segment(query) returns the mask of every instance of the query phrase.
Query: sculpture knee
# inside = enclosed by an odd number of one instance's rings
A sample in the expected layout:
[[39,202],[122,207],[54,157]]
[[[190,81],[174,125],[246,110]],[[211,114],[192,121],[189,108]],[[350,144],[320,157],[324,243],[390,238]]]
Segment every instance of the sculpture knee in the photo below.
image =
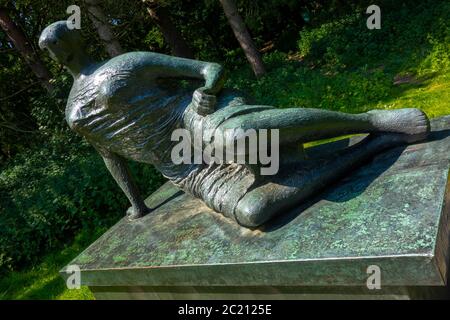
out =
[[268,220],[273,216],[274,212],[269,208],[264,200],[254,201],[257,199],[251,199],[251,196],[247,195],[239,201],[235,209],[235,218],[239,224],[245,227],[254,228],[260,226]]

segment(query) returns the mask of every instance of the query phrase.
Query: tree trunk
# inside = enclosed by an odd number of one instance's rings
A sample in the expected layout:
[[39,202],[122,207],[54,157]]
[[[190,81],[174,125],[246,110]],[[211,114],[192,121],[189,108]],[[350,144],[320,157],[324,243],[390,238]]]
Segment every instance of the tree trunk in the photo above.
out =
[[35,49],[31,45],[25,33],[10,17],[6,8],[0,8],[0,26],[4,31],[13,44],[16,49],[21,55],[36,76],[43,87],[50,93],[53,91],[53,87],[49,80],[51,79],[51,75],[47,68],[41,60]]
[[111,57],[119,55],[123,53],[123,49],[112,31],[107,18],[101,7],[99,5],[99,0],[85,0],[86,6],[87,4],[88,15],[94,26],[96,28],[100,38],[104,44],[106,50]]
[[169,11],[165,7],[158,5],[156,1],[152,0],[142,0],[145,5],[150,16],[157,25],[162,33],[165,40],[171,49],[172,54],[176,56],[187,58],[193,58],[193,54],[190,48],[181,34],[176,28],[171,19]]
[[257,78],[266,73],[261,57],[248,31],[242,18],[239,14],[236,6],[233,0],[220,0],[225,14],[238,42],[239,42]]

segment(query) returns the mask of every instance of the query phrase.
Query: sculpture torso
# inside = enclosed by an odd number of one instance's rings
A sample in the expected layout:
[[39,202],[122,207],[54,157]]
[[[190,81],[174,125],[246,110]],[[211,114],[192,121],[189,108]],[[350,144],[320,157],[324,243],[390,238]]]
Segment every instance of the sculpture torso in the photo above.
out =
[[[83,136],[99,150],[105,149],[132,160],[153,164],[162,174],[184,190],[204,200],[210,207],[231,213],[237,202],[226,200],[240,198],[254,182],[254,176],[245,165],[235,164],[174,164],[171,159],[171,149],[177,142],[171,141],[172,132],[190,122],[195,126],[208,125],[214,127],[226,119],[243,112],[243,109],[254,109],[255,107],[243,105],[243,99],[234,92],[223,92],[218,98],[214,120],[204,117],[196,118],[196,114],[187,110],[192,98],[193,91],[200,86],[199,82],[192,80],[184,81],[180,79],[158,77],[158,69],[153,73],[142,70],[141,55],[149,54],[136,52],[119,56],[101,64],[92,65],[83,75],[75,79],[66,105],[66,120],[72,129]],[[219,186],[221,191],[211,196],[210,192]],[[229,210],[224,208],[230,206]]]
[[170,158],[171,147],[176,143],[170,140],[173,130],[182,126],[182,119],[184,111],[191,101],[192,91],[189,85],[183,87],[178,79],[158,79],[155,75],[141,69],[142,63],[139,53],[128,54],[128,59],[112,59],[102,64],[92,65],[86,74],[75,79],[68,101],[66,109],[66,119],[70,127],[85,137],[95,146],[99,148],[105,148],[122,156],[136,161],[154,164],[165,176],[171,179],[178,178],[186,175],[193,169],[193,165],[174,165]]

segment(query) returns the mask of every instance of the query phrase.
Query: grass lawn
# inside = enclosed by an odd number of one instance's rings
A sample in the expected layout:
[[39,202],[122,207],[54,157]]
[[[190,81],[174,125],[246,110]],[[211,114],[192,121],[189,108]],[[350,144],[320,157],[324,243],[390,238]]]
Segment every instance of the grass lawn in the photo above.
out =
[[9,300],[30,299],[35,300],[39,299],[50,300],[91,300],[95,298],[87,287],[82,287],[79,289],[68,289],[65,283],[59,274],[59,270],[67,264],[100,235],[106,230],[98,230],[95,232],[81,232],[70,246],[45,256],[40,263],[33,267],[20,271],[14,271],[9,273],[0,279],[0,300]]

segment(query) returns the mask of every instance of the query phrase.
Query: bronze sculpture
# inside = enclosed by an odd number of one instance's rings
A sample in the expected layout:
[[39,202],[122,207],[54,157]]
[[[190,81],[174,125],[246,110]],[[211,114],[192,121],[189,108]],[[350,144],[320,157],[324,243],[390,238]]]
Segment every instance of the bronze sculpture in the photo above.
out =
[[[74,81],[66,107],[66,119],[70,127],[83,136],[99,151],[107,167],[132,204],[127,213],[131,219],[138,218],[149,212],[127,169],[124,158],[152,164],[166,177],[185,191],[201,199],[211,208],[247,227],[259,226],[278,214],[298,204],[317,192],[325,185],[341,177],[367,159],[386,148],[425,139],[429,131],[429,122],[425,114],[418,109],[376,110],[360,114],[348,114],[317,109],[296,108],[280,109],[270,106],[248,105],[238,93],[222,90],[225,78],[222,67],[218,64],[180,58],[149,52],[130,52],[102,62],[95,62],[83,50],[82,41],[78,30],[68,28],[65,20],[50,25],[42,32],[39,42],[40,47],[49,51],[52,57],[67,68],[73,76]],[[184,128],[193,131],[200,129],[210,132],[222,132],[227,129],[280,129],[280,150],[283,160],[279,173],[273,176],[258,175],[249,165],[235,163],[209,164],[174,164],[169,154],[175,143],[170,139],[173,129]],[[363,142],[324,159],[305,159],[300,146],[306,142],[354,133],[372,133]],[[204,144],[212,142],[205,138]],[[243,137],[234,136],[235,141]],[[205,82],[198,86],[199,80]]]

